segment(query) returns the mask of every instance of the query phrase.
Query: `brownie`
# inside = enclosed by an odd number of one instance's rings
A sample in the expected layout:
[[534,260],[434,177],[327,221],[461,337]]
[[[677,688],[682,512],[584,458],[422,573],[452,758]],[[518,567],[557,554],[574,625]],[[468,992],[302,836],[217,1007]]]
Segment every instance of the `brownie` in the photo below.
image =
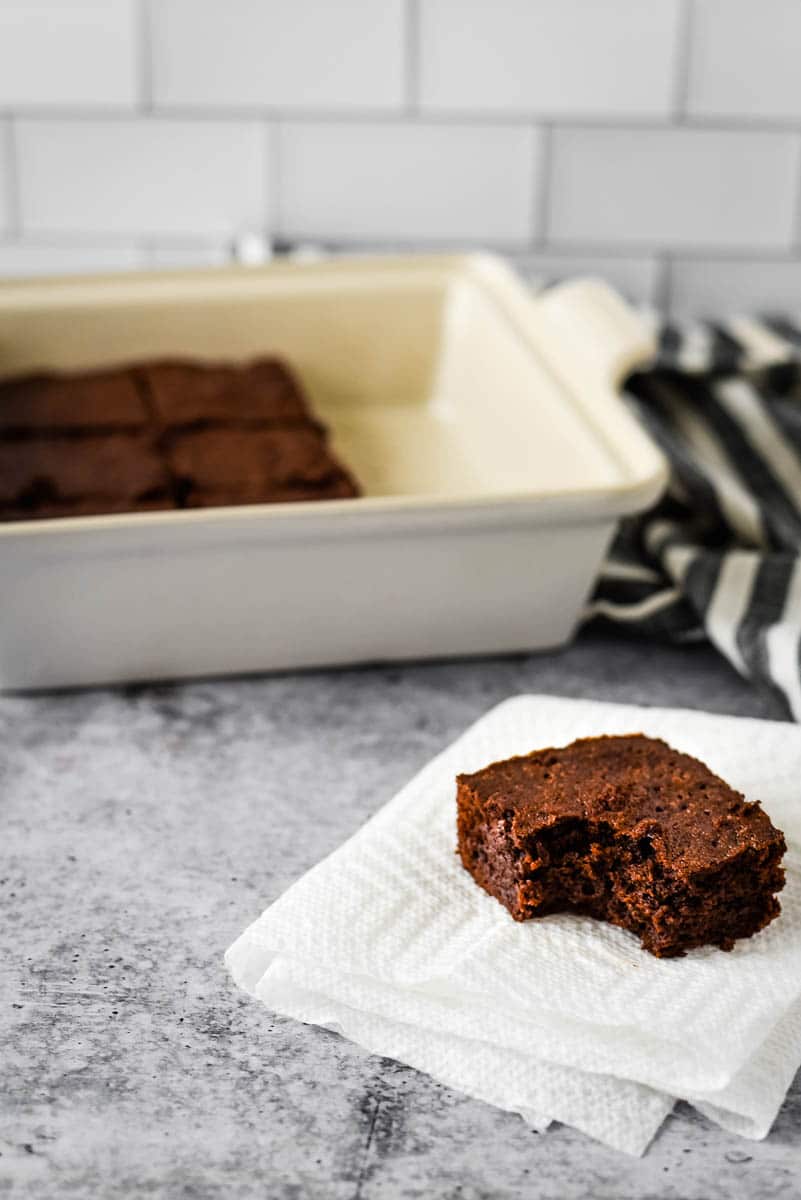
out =
[[332,456],[322,436],[314,427],[256,430],[204,430],[178,434],[167,450],[167,462],[188,507],[200,504],[251,504],[266,500],[274,502],[310,498],[324,494],[332,498],[355,495],[353,482]]
[[77,505],[82,513],[172,506],[172,488],[168,471],[146,435],[122,433],[83,437],[78,445],[73,439],[43,438],[20,442],[0,441],[0,504],[6,515],[22,518],[33,511],[66,512]]
[[179,360],[158,360],[110,370],[65,374],[44,373],[0,381],[0,519],[14,520],[160,509],[350,498],[359,495],[358,484],[331,452],[325,428],[315,419],[294,376],[280,360],[269,358],[242,365],[196,363]]
[[250,424],[265,427],[310,423],[312,419],[308,406],[291,372],[278,360],[266,359],[242,366],[228,365],[202,365],[178,360],[153,363],[139,367],[139,377],[150,399],[154,416],[167,427],[200,428],[217,423],[239,426]]
[[0,381],[0,438],[7,440],[11,438],[53,434],[60,435],[84,431],[101,432],[105,430],[140,429],[146,424],[147,413],[140,391],[130,371],[114,370],[90,372],[78,375],[41,374]]
[[458,848],[463,865],[482,888],[501,902],[517,922],[558,912],[572,912],[604,920],[637,934],[644,949],[659,957],[677,956],[707,943],[730,951],[736,939],[751,936],[780,914],[775,894],[783,887],[785,839],[757,802],[748,802],[699,760],[677,751],[662,741],[635,734],[581,739],[563,748],[550,748],[500,762],[457,778]]

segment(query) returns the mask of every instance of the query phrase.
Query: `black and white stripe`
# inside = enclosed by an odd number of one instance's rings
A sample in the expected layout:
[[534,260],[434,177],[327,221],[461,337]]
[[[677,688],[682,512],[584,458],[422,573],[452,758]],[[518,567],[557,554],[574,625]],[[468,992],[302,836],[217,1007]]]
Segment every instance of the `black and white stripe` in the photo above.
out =
[[796,719],[801,717],[801,316],[763,318],[741,317],[718,323],[665,324],[659,329],[657,361],[652,370],[630,379],[626,397],[664,451],[673,468],[667,494],[656,508],[623,526],[601,574],[586,619],[607,622],[642,635],[682,642],[707,637],[746,678],[783,696]]
[[659,327],[657,368],[687,374],[701,374],[762,371],[775,366],[797,363],[801,348],[801,314],[798,319],[787,316],[756,317],[738,316],[715,322],[704,321],[664,322]]

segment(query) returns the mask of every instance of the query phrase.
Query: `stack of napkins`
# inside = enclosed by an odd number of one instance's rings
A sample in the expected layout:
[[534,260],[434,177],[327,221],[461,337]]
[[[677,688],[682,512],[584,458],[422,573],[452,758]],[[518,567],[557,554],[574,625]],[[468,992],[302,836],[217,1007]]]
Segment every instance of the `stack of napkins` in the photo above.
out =
[[[519,1113],[540,1131],[557,1119],[630,1153],[642,1153],[677,1099],[684,1098],[721,1125],[751,1138],[766,1136],[801,1060],[801,728],[787,724],[691,712],[524,695],[497,706],[433,761],[351,839],[292,886],[230,947],[225,958],[236,982],[278,1013],[335,1030],[373,1052],[402,1061],[471,1096]],[[759,799],[789,841],[781,917],[728,954],[708,947],[678,959],[659,960],[644,952],[633,935],[587,918],[560,915],[518,924],[465,873],[455,852],[455,776],[502,758],[586,736],[642,731],[700,758],[749,799]]]

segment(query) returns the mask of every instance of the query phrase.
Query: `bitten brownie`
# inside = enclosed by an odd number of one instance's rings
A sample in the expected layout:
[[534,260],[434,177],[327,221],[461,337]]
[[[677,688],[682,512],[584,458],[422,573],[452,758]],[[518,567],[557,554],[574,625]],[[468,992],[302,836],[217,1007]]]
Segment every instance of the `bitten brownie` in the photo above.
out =
[[349,498],[360,495],[357,482],[331,451],[326,429],[313,415],[297,380],[278,359],[264,359],[241,365],[162,360],[106,370],[68,374],[37,374],[0,381],[0,519],[17,520],[165,509]]
[[663,741],[635,734],[581,739],[563,748],[550,748],[489,765],[478,772],[457,776],[458,848],[463,866],[483,889],[500,901],[517,921],[559,912],[573,912],[601,919],[636,933],[645,949],[658,957],[677,956],[707,943],[730,951],[736,939],[755,934],[781,912],[775,895],[785,884],[781,860],[787,845],[758,802],[748,802],[698,760],[673,749]]

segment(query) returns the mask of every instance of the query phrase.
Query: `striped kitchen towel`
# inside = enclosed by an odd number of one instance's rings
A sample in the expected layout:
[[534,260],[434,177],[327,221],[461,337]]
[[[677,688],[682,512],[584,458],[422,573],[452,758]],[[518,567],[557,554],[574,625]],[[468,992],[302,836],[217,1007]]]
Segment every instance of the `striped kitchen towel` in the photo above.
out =
[[736,318],[722,323],[662,324],[659,329],[659,353],[654,368],[631,377],[626,388],[627,399],[669,459],[672,471],[666,495],[654,509],[623,524],[604,566],[586,614],[587,621],[606,622],[638,634],[682,642],[709,639],[746,678],[782,696],[796,720],[801,720],[801,679],[799,653],[801,638],[801,319],[788,318]]
[[[639,635],[682,642],[709,640],[755,685],[780,695],[797,721],[801,716],[801,316],[737,316],[718,321],[669,323],[647,310],[642,316],[656,328],[659,350],[654,367],[629,379],[627,399],[664,451],[672,467],[666,496],[654,509],[623,524],[600,574],[584,621],[606,623]],[[313,259],[341,252],[339,247],[276,242],[264,254]],[[528,282],[537,293],[557,282],[541,276]]]

